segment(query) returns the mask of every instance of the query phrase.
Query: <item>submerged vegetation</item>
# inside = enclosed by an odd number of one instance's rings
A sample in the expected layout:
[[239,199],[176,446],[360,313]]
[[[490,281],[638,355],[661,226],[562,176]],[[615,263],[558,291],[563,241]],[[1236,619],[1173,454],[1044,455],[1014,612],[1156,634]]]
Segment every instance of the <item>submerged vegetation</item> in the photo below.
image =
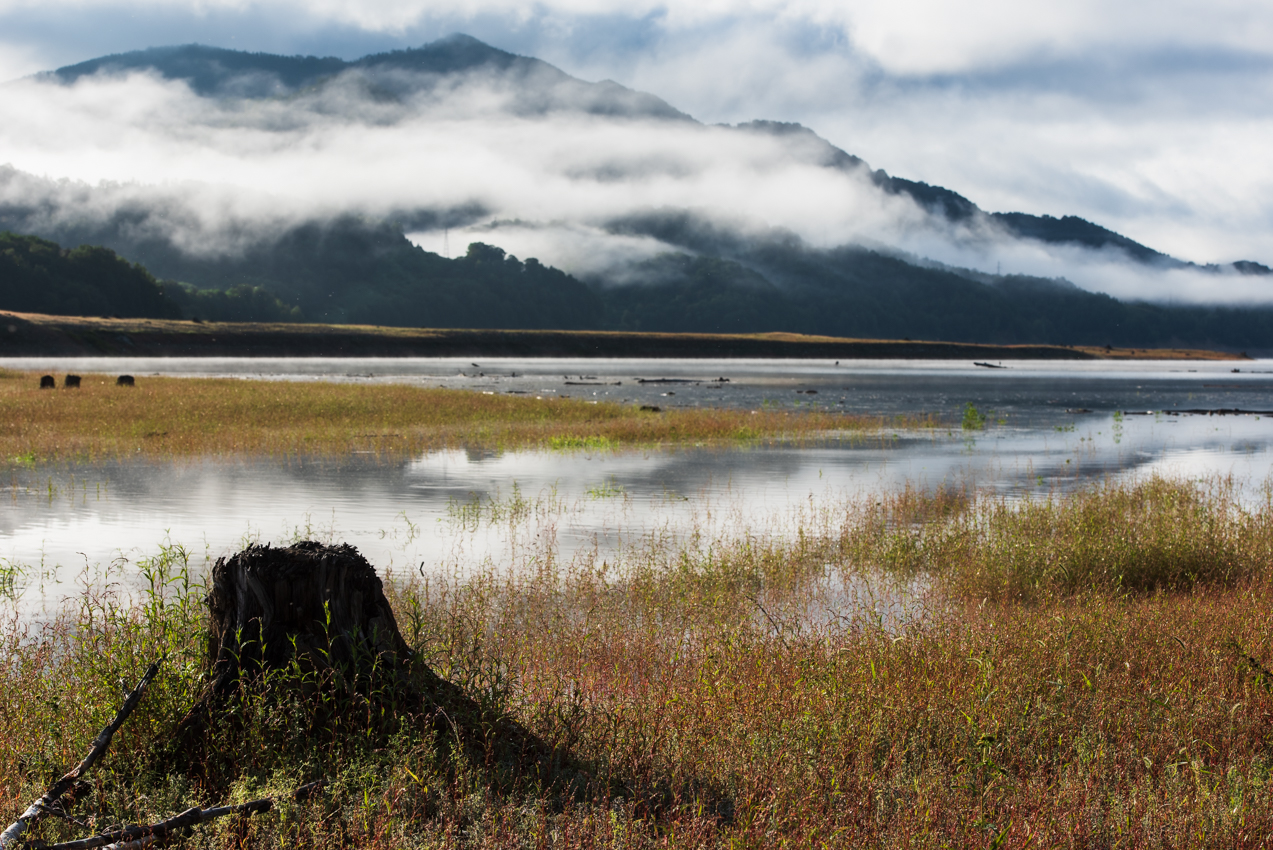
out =
[[195,378],[146,378],[131,388],[116,387],[114,377],[85,375],[78,391],[40,391],[38,375],[0,371],[0,458],[27,466],[37,460],[222,454],[317,455],[363,451],[395,458],[448,447],[594,449],[684,441],[742,441],[766,439],[812,439],[834,432],[868,433],[877,428],[932,425],[931,419],[870,417],[811,410],[794,413],[771,410],[688,409],[642,410],[635,406],[557,398],[501,395],[407,386]]
[[[170,751],[169,737],[202,687],[207,623],[197,565],[180,546],[166,546],[142,566],[143,592],[128,599],[115,573],[92,581],[47,625],[8,618],[0,631],[0,785],[5,823],[71,764],[120,700],[119,679],[132,683],[153,658],[165,658],[163,670],[92,781],[77,790],[72,814],[93,826],[144,821],[194,805],[280,794],[317,778],[329,782],[320,796],[252,819],[200,825],[181,847],[650,846],[1092,847],[1264,846],[1273,824],[1273,758],[1267,726],[1273,711],[1273,503],[1242,506],[1230,482],[1197,483],[1152,479],[1021,504],[962,492],[901,492],[809,507],[759,526],[712,519],[673,533],[667,528],[565,560],[541,539],[567,509],[555,494],[457,506],[450,521],[469,530],[487,524],[529,529],[502,562],[391,576],[387,586],[404,638],[437,672],[464,688],[495,721],[509,717],[572,758],[572,781],[546,784],[454,747],[423,719],[404,714],[392,730],[363,711],[334,712],[283,674],[237,702],[236,722],[214,735],[206,760],[186,765]],[[49,818],[38,837],[51,841],[75,829]]]

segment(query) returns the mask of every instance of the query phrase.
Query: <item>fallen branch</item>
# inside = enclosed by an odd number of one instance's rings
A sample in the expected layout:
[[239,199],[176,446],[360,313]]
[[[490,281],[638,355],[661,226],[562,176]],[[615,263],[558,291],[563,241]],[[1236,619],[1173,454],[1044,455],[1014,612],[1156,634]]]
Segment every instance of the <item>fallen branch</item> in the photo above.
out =
[[127,696],[123,705],[115,716],[98,734],[85,758],[73,769],[52,785],[44,795],[30,806],[23,814],[0,835],[0,850],[16,847],[22,835],[30,824],[44,814],[58,812],[60,799],[73,784],[87,773],[103,755],[109,746],[114,735],[139,703],[146,688],[159,669],[159,662],[154,662],[149,667],[138,684]]
[[[91,850],[95,848],[105,848],[112,845],[118,848],[142,847],[151,842],[162,840],[175,831],[226,816],[237,814],[249,816],[270,810],[277,803],[275,798],[263,798],[240,804],[204,809],[193,807],[165,821],[150,825],[129,827],[79,840],[43,846],[42,850]],[[324,782],[320,780],[300,787],[290,795],[293,801],[301,801],[323,786]]]
[[157,842],[159,839],[153,836],[148,837],[134,841],[125,842],[106,846],[101,850],[139,850],[152,844]]

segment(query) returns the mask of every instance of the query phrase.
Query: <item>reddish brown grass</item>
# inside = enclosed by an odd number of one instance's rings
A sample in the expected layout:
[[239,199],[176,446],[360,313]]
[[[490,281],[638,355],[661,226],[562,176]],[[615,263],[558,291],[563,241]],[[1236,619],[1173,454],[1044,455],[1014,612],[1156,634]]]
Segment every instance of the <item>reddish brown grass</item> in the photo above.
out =
[[[170,772],[156,754],[198,686],[202,625],[198,589],[130,604],[91,592],[66,619],[44,628],[8,625],[0,636],[0,820],[15,815],[50,777],[74,761],[119,697],[117,682],[166,652],[166,671],[80,804],[104,819],[144,819],[222,794],[241,800],[325,774],[333,783],[322,800],[245,822],[199,828],[187,846],[944,847],[1264,847],[1273,833],[1273,674],[1273,576],[1263,541],[1270,510],[1253,509],[1214,555],[1241,565],[1166,591],[1100,584],[1089,590],[1037,582],[1030,598],[969,596],[958,560],[936,576],[926,607],[893,624],[852,616],[811,619],[806,612],[819,593],[871,577],[861,562],[902,528],[939,529],[976,513],[977,506],[956,493],[929,499],[913,492],[802,518],[797,533],[781,539],[756,535],[649,545],[619,557],[426,581],[401,577],[391,584],[401,626],[434,668],[590,766],[596,781],[565,797],[490,774],[481,764],[451,760],[429,733],[408,727],[387,744],[351,725],[319,746],[302,728],[306,705],[264,700],[246,707],[252,734],[226,741],[216,783]],[[1135,501],[1136,486],[1052,501],[1010,531],[1066,529],[1070,551],[1084,544],[1084,526],[1067,524],[1066,513]],[[1149,482],[1157,498],[1198,499],[1202,516],[1229,509],[1192,485]],[[170,549],[162,560],[168,575],[182,576],[183,553]],[[71,831],[49,824],[46,838]]]

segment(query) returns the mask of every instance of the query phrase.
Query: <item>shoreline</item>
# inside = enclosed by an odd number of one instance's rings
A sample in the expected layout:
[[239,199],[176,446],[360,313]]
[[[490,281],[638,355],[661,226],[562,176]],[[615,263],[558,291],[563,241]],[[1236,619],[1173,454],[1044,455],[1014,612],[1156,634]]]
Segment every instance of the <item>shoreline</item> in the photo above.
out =
[[1143,349],[1048,345],[1000,345],[952,342],[840,338],[786,333],[730,334],[593,331],[428,329],[357,325],[198,322],[178,320],[58,316],[0,311],[0,357],[516,357],[728,359],[823,359],[1124,360],[1251,360],[1246,355],[1198,349]]

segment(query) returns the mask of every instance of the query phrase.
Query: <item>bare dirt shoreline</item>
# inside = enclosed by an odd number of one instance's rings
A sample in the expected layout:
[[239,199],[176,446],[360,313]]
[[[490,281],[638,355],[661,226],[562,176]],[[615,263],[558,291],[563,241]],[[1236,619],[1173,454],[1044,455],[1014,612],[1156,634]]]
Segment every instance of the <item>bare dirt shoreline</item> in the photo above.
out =
[[573,357],[849,359],[967,359],[987,361],[1034,359],[1059,360],[1122,359],[1247,360],[1245,355],[1195,349],[1143,349],[1042,345],[991,345],[928,341],[855,339],[782,333],[726,334],[400,328],[362,325],[221,323],[166,320],[55,316],[0,311],[0,357],[70,356],[89,357],[217,357],[240,356],[273,357]]

